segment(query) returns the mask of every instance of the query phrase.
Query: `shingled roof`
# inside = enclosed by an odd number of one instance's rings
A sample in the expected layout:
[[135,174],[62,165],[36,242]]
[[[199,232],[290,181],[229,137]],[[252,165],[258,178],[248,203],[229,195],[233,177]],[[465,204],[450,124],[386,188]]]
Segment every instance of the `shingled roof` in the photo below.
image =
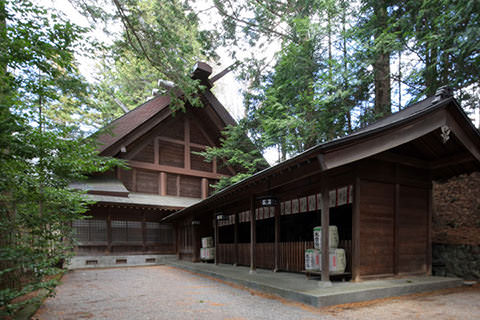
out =
[[[283,162],[259,172],[248,178],[226,188],[193,206],[172,214],[165,218],[164,221],[169,221],[209,206],[214,206],[217,201],[223,201],[230,197],[239,197],[241,192],[263,180],[283,174],[294,174],[295,170],[299,171],[302,166],[308,167],[310,171],[315,170],[322,172],[358,161],[394,148],[431,133],[444,126],[451,126],[457,141],[467,149],[469,154],[470,168],[480,169],[480,134],[453,96],[450,89],[440,88],[436,95],[409,106],[401,111],[386,117],[349,135],[319,144]],[[447,113],[436,112],[449,109]],[[313,162],[317,166],[312,166]]]
[[[139,106],[116,119],[104,128],[101,134],[97,137],[98,147],[98,151],[102,154],[109,148],[134,131],[145,125],[152,119],[163,111],[167,111],[171,114],[170,106],[171,100],[170,94],[157,96]],[[210,91],[211,84],[208,78],[211,73],[211,67],[205,63],[200,62],[196,64],[192,74],[192,78],[201,80],[202,83],[206,84],[207,89],[199,93],[200,96],[209,102],[215,112],[226,125],[235,125],[235,121],[224,107]],[[182,99],[183,93],[177,89],[173,88],[176,97]]]

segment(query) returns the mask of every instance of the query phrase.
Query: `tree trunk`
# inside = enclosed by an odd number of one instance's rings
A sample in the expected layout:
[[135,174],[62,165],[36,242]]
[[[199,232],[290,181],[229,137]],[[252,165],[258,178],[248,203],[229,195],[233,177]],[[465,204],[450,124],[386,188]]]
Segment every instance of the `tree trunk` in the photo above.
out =
[[[375,93],[375,103],[374,112],[377,117],[382,117],[391,113],[391,96],[390,73],[390,51],[384,44],[378,47],[375,57],[375,60],[373,65],[374,71]],[[379,41],[382,33],[387,27],[387,10],[385,0],[377,1],[374,7],[374,12],[377,22],[375,36],[375,42]]]

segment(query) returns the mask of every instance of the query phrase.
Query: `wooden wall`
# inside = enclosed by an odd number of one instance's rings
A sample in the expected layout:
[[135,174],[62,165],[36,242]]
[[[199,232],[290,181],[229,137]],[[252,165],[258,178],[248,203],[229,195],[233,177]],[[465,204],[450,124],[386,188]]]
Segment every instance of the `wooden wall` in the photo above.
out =
[[178,114],[171,117],[146,136],[139,139],[134,146],[129,146],[126,153],[121,154],[121,157],[127,159],[131,170],[118,169],[116,174],[118,179],[122,181],[129,191],[143,193],[198,198],[204,198],[211,194],[213,190],[209,188],[209,184],[215,184],[222,176],[234,174],[232,168],[224,167],[221,159],[206,163],[205,158],[195,153],[204,151],[207,147],[217,145],[219,133],[197,121],[193,115]]
[[360,277],[379,276],[389,276],[397,274],[423,274],[428,273],[429,256],[429,209],[430,185],[428,171],[413,168],[396,164],[372,160],[363,162],[359,168],[360,183],[359,220],[359,244],[358,267],[357,271]]

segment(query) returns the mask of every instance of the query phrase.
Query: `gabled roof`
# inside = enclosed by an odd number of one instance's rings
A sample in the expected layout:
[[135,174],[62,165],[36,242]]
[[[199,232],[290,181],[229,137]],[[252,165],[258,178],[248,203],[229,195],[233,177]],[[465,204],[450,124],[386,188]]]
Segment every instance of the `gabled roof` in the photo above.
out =
[[398,112],[380,120],[347,136],[335,139],[315,146],[296,156],[274,166],[261,171],[250,177],[226,188],[191,207],[182,210],[163,219],[171,220],[193,212],[198,209],[215,204],[217,200],[234,196],[238,197],[241,190],[245,190],[263,180],[285,174],[298,177],[301,166],[306,168],[303,172],[315,171],[322,172],[358,161],[395,148],[419,138],[428,135],[444,126],[448,126],[454,134],[456,140],[468,150],[469,160],[475,162],[475,168],[480,169],[480,134],[458,103],[451,95],[451,91],[439,90],[436,95],[414,104]]
[[[155,97],[116,119],[104,128],[103,132],[97,137],[98,147],[99,152],[103,155],[106,150],[114,145],[130,134],[144,126],[148,126],[152,119],[163,112],[169,115],[173,112],[169,109],[171,98],[168,94]],[[210,91],[211,85],[208,78],[211,73],[211,68],[208,64],[199,62],[195,66],[192,76],[195,79],[200,79],[203,83],[207,83],[207,89],[199,94],[209,102],[215,112],[225,125],[235,125],[235,121],[224,107]],[[174,88],[170,90],[174,90],[176,98],[182,98],[183,94],[178,89]]]

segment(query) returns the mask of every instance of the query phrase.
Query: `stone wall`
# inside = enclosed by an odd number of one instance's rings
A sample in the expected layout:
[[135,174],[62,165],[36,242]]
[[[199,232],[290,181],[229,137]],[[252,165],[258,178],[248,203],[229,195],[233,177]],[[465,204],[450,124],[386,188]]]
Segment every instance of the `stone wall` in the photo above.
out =
[[480,172],[476,172],[469,175],[462,175],[443,183],[434,183],[433,190],[432,242],[434,243],[432,253],[433,257],[432,262],[434,275],[447,276],[458,276],[467,279],[480,279]]
[[433,275],[442,276],[456,276],[468,280],[480,280],[480,246],[445,244],[438,244],[434,243],[432,253],[433,257],[432,262],[432,271]]

